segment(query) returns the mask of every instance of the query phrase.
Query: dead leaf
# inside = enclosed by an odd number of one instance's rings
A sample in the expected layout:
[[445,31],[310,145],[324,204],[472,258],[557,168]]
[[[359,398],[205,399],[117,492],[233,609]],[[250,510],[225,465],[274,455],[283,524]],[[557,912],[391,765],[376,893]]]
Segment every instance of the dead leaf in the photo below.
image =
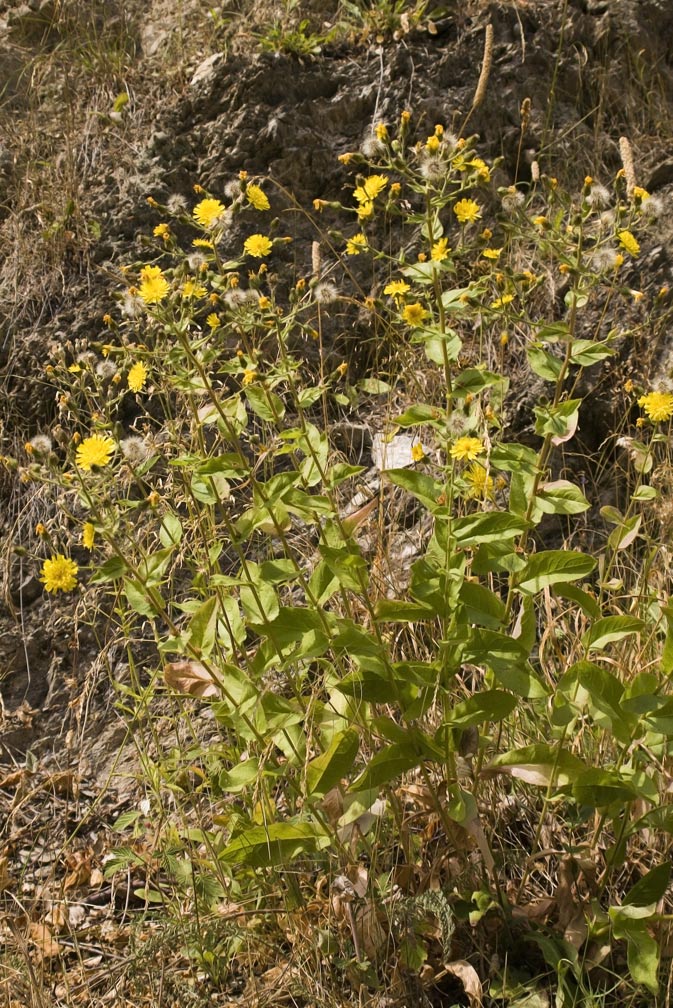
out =
[[482,985],[476,970],[466,961],[462,960],[458,960],[451,963],[444,963],[446,972],[458,978],[462,984],[464,988],[470,1004],[470,1008],[479,1008],[482,1004]]
[[355,915],[355,926],[359,939],[359,943],[366,957],[370,962],[374,962],[387,940],[387,935],[379,920],[374,901],[370,899],[363,906],[359,907]]
[[221,691],[209,671],[199,662],[191,660],[182,660],[164,665],[164,678],[167,685],[178,691],[195,697],[204,698],[219,696]]
[[41,958],[49,958],[57,956],[63,951],[62,946],[55,940],[49,927],[44,923],[33,922],[29,924],[28,936],[29,940],[34,944]]

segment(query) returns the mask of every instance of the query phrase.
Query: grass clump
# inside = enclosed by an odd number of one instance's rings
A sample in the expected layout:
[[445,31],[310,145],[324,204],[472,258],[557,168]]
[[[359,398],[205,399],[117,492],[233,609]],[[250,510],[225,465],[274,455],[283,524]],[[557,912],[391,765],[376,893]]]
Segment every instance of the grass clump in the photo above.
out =
[[[627,326],[608,328],[605,320],[645,300],[626,280],[656,205],[618,174],[609,188],[589,177],[575,196],[544,174],[526,190],[494,186],[495,165],[481,158],[474,138],[456,137],[440,124],[419,140],[409,112],[394,124],[376,123],[366,152],[341,156],[353,170],[353,196],[339,204],[319,201],[311,268],[288,284],[277,271],[289,247],[280,220],[285,197],[270,182],[240,174],[222,194],[196,189],[195,203],[158,204],[151,255],[126,267],[100,341],[57,349],[47,370],[58,394],[59,428],[26,446],[22,477],[48,486],[60,505],[59,518],[38,528],[34,555],[47,591],[80,591],[84,610],[106,612],[125,642],[128,674],[116,681],[118,708],[135,724],[150,812],[129,812],[115,826],[123,839],[106,873],[129,872],[138,897],[163,917],[200,922],[183,930],[183,954],[217,986],[243,981],[331,1003],[384,990],[397,999],[506,1000],[552,988],[564,1007],[612,994],[638,1004],[659,996],[659,947],[666,937],[671,817],[667,799],[671,740],[672,608],[661,576],[657,478],[667,466],[672,392],[628,384],[611,448],[625,452],[623,498],[599,512],[573,475],[587,376],[631,338]],[[356,381],[325,341],[325,325],[333,311],[357,311],[371,320],[385,368]],[[331,428],[374,396],[384,404],[372,468],[337,450]],[[600,487],[609,480],[612,467],[602,449],[582,461]],[[531,387],[523,405],[531,424],[516,416],[511,379]]]

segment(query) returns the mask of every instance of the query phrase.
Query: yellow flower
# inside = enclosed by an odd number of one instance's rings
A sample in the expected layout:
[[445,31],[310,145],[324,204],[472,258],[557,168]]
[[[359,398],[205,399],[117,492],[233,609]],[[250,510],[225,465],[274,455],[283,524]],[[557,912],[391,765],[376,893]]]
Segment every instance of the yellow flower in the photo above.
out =
[[417,326],[421,325],[428,313],[424,307],[419,303],[408,304],[403,310],[402,315],[405,322],[413,326]]
[[492,237],[492,233],[491,229],[487,228],[484,228],[480,235],[481,238],[487,241]]
[[210,228],[214,226],[225,211],[225,207],[219,200],[211,198],[207,198],[200,201],[194,208],[193,215],[197,223],[206,228]]
[[42,564],[40,581],[44,584],[46,592],[69,591],[76,587],[78,567],[77,563],[61,554],[57,554],[51,558],[46,560]]
[[440,262],[448,258],[450,250],[448,246],[448,238],[441,238],[431,246],[431,260]]
[[412,447],[411,452],[412,459],[417,462],[422,460],[425,456],[425,450],[420,442],[416,442]]
[[491,308],[496,309],[504,306],[510,303],[514,300],[514,295],[510,294],[506,294],[498,298],[493,301],[490,306]]
[[484,452],[485,449],[483,443],[479,438],[465,436],[457,439],[450,451],[450,456],[454,459],[472,461]]
[[542,215],[537,215],[532,219],[532,223],[536,226],[542,228],[546,226],[548,222],[546,216]]
[[502,248],[494,249],[496,248],[487,248],[483,250],[482,255],[485,258],[493,260],[498,259],[502,251]]
[[383,294],[398,298],[410,290],[410,286],[405,281],[399,280],[392,280],[384,288]]
[[627,230],[622,230],[618,232],[618,236],[620,244],[629,254],[636,258],[640,251],[640,246],[638,242],[631,232]]
[[617,253],[614,258],[613,269],[617,269],[622,266],[625,260],[623,256],[619,253]]
[[268,237],[257,233],[248,237],[244,243],[244,252],[251,257],[260,258],[268,255],[272,249],[272,243]]
[[209,240],[201,238],[195,238],[192,242],[192,246],[199,248],[204,248],[213,249],[214,247],[213,242]]
[[137,393],[142,391],[148,376],[148,369],[142,361],[137,361],[130,369],[127,378],[128,386],[130,390]]
[[634,186],[631,194],[634,199],[642,201],[649,199],[650,195],[647,190],[639,186]]
[[444,126],[441,124],[436,124],[434,128],[434,132],[436,136],[441,137],[443,136],[444,132]]
[[378,140],[382,141],[386,141],[388,138],[388,131],[386,125],[382,123],[377,123],[374,131],[376,136]]
[[183,283],[181,290],[181,293],[184,298],[194,297],[198,298],[206,296],[207,290],[203,285],[199,285],[194,281],[188,280]]
[[258,185],[254,184],[249,184],[246,189],[245,194],[251,206],[258,211],[264,211],[270,209],[270,204],[266,195]]
[[354,156],[353,152],[347,152],[338,156],[337,160],[338,159],[342,164],[347,165],[351,161]]
[[35,535],[42,536],[46,535],[47,531],[46,527],[42,522],[38,522],[35,527]]
[[642,396],[638,399],[638,405],[642,407],[647,417],[654,422],[669,420],[673,415],[673,393],[652,391]]
[[214,330],[219,326],[220,322],[219,316],[215,313],[211,313],[206,317],[206,322],[209,327]]
[[247,386],[253,382],[257,376],[257,372],[253,369],[246,369],[243,374],[242,383],[243,386]]
[[632,379],[628,379],[623,386],[624,391],[628,393],[632,392],[634,388],[634,383]]
[[439,136],[433,135],[428,137],[425,145],[426,149],[432,153],[434,153],[440,148],[441,142]]
[[141,282],[138,291],[140,298],[147,304],[151,304],[158,303],[166,297],[169,292],[169,285],[163,274],[162,270],[156,266],[146,266],[141,269],[140,274],[140,278]]
[[406,126],[410,122],[411,118],[411,112],[408,110],[403,110],[400,115],[400,119],[401,125]]
[[170,236],[170,226],[166,223],[159,223],[153,230],[153,235],[157,237],[162,237],[166,242]]
[[108,464],[115,449],[115,442],[108,436],[92,435],[81,442],[76,451],[76,463],[78,467],[89,472],[94,466],[104,467]]
[[347,242],[346,249],[346,253],[349,255],[358,255],[359,253],[367,248],[368,244],[366,236],[362,233],[358,233],[350,238]]
[[78,363],[74,363],[67,368],[69,373],[77,374],[82,372],[82,368]]
[[90,522],[84,522],[82,529],[82,543],[85,548],[89,550],[93,548],[95,536],[95,526]]
[[372,175],[363,181],[362,185],[358,186],[354,191],[354,195],[357,202],[362,204],[373,201],[385,187],[388,182],[387,177],[380,175]]
[[374,205],[372,201],[368,201],[361,204],[357,209],[357,215],[360,220],[366,219],[372,215],[374,210]]
[[500,336],[499,340],[500,346],[504,348],[508,345],[509,341],[509,334],[505,331],[503,331]]
[[467,497],[475,499],[490,499],[493,494],[493,480],[483,466],[475,461],[464,473],[464,478],[468,484]]
[[474,200],[468,199],[462,199],[456,203],[453,209],[455,215],[460,223],[475,222],[481,215],[481,211],[479,206]]
[[475,158],[466,163],[478,172],[480,178],[484,181],[489,181],[491,176],[490,168],[488,166],[481,158]]

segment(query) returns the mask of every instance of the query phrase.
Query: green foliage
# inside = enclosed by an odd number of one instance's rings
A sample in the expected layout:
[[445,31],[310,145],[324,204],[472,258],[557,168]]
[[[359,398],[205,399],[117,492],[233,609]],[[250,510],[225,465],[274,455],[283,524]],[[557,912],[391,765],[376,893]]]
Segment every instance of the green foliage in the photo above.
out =
[[[208,704],[216,736],[169,752],[159,738],[145,764],[159,823],[153,834],[173,891],[170,900],[148,879],[142,897],[171,907],[182,898],[207,911],[225,897],[290,912],[308,906],[322,879],[340,880],[341,931],[321,943],[374,983],[393,968],[412,982],[440,946],[446,963],[456,927],[472,934],[485,917],[512,950],[536,859],[546,858],[557,911],[529,935],[565,992],[578,991],[584,979],[577,948],[590,955],[589,928],[628,963],[634,983],[656,993],[670,816],[661,813],[673,736],[671,614],[664,586],[650,576],[658,556],[647,475],[667,451],[657,425],[670,419],[673,405],[645,406],[628,508],[607,510],[615,529],[585,546],[581,531],[595,502],[571,478],[565,459],[579,439],[584,374],[613,353],[600,321],[607,299],[632,299],[620,276],[619,235],[641,226],[647,195],[628,195],[617,178],[611,219],[598,212],[590,179],[575,197],[545,177],[527,193],[493,189],[492,172],[473,146],[437,126],[431,136],[412,143],[410,115],[393,127],[377,126],[377,163],[353,154],[342,159],[357,167],[352,205],[331,205],[352,235],[340,238],[350,277],[357,257],[382,278],[382,295],[363,299],[356,285],[335,294],[376,315],[382,342],[397,347],[399,364],[355,387],[321,342],[326,313],[324,265],[314,251],[313,273],[285,293],[267,267],[287,242],[263,216],[280,194],[242,174],[229,206],[201,190],[193,215],[159,206],[151,262],[128,264],[105,338],[77,358],[61,353],[51,366],[67,434],[56,451],[32,452],[28,476],[51,487],[89,553],[80,575],[127,640],[132,682],[118,686],[122,710],[149,724],[169,696],[176,705],[176,722]],[[386,419],[387,451],[368,484],[360,465],[337,455],[329,419],[379,393],[399,404]],[[517,379],[544,389],[531,405],[535,433],[513,429],[504,352],[516,354]],[[530,813],[513,860],[491,814],[510,800]],[[624,884],[624,865],[646,847],[658,853],[643,879]],[[135,643],[150,636],[157,655],[149,684],[141,676]],[[399,545],[403,511],[416,516],[419,540],[411,558]],[[415,907],[402,934],[392,880]],[[546,276],[567,283],[563,309],[544,295]],[[317,333],[320,359],[316,368],[296,348]],[[109,870],[146,862],[126,845]],[[566,880],[569,865],[588,879],[583,900]],[[251,233],[242,248],[230,235],[237,216]],[[143,820],[129,817],[116,825],[139,837]],[[469,986],[470,964],[453,970]],[[186,232],[196,238],[196,250],[177,239]],[[423,354],[422,396],[415,371]]]

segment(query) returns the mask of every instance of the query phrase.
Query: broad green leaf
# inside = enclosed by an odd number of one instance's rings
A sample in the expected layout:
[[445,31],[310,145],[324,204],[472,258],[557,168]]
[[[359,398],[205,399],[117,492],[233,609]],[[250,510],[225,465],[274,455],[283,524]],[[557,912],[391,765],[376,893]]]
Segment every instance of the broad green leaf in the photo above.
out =
[[250,785],[255,783],[258,779],[260,775],[259,759],[255,758],[249,758],[233,767],[230,771],[220,774],[218,778],[218,786],[221,791],[235,794],[240,792]]
[[654,995],[658,994],[659,949],[656,940],[648,933],[646,917],[651,916],[651,908],[644,908],[643,919],[639,919],[630,913],[636,910],[636,906],[629,905],[620,907],[609,907],[613,936],[618,939],[625,939],[627,943],[627,963],[632,980],[646,987]]
[[412,342],[423,342],[426,357],[432,362],[441,366],[446,358],[450,361],[456,360],[462,348],[462,342],[456,332],[449,330],[444,333],[434,326],[431,330],[424,330],[421,336],[415,337]]
[[[135,612],[141,615],[152,618],[158,616],[158,611],[151,598],[152,594],[159,595],[155,588],[154,593],[148,592],[147,588],[139,581],[128,579],[124,579],[124,590],[128,603]],[[160,594],[157,601],[161,601]]]
[[306,778],[307,793],[313,797],[325,795],[328,791],[351,773],[358,750],[359,744],[359,736],[357,731],[351,729],[335,736],[327,750],[308,764]]
[[608,538],[608,545],[611,549],[618,550],[625,549],[632,544],[638,535],[642,521],[642,515],[634,515],[624,521],[613,530]]
[[658,491],[652,486],[643,485],[634,492],[631,497],[632,501],[647,502],[657,499],[659,495]]
[[484,665],[492,669],[499,683],[507,689],[522,697],[539,698],[547,696],[548,691],[545,685],[538,678],[527,659],[528,653],[519,641],[506,634],[496,632],[485,628],[476,627],[472,629],[463,651],[463,660],[478,665]]
[[560,583],[555,585],[555,593],[562,598],[566,598],[577,603],[584,614],[589,617],[596,620],[601,618],[601,610],[594,597],[587,592],[574,585]]
[[554,406],[541,406],[535,407],[536,421],[535,430],[538,435],[552,435],[552,443],[558,445],[566,442],[573,437],[577,427],[581,399],[571,399]]
[[177,515],[169,511],[163,518],[159,532],[159,535],[162,546],[166,547],[175,546],[179,544],[181,540],[183,531],[181,522]]
[[272,423],[283,419],[285,412],[285,408],[281,399],[274,393],[258,385],[252,384],[244,388],[244,394],[252,410],[262,419]]
[[516,587],[523,592],[534,593],[554,584],[577,580],[588,576],[596,566],[596,560],[580,552],[560,550],[551,550],[534,554],[528,561],[524,569],[519,576]]
[[392,599],[381,599],[375,604],[374,613],[377,622],[413,622],[419,620],[426,620],[434,618],[435,614],[434,609],[422,604]]
[[443,415],[441,410],[434,406],[426,404],[416,404],[408,409],[401,415],[394,419],[394,423],[401,427],[409,427],[421,424],[429,424],[441,420]]
[[418,471],[403,468],[399,469],[390,469],[383,472],[393,484],[406,490],[422,502],[430,511],[437,508],[439,500],[443,493],[443,486],[427,475]]
[[590,767],[577,774],[572,786],[572,793],[578,803],[595,808],[603,808],[615,802],[622,804],[633,800],[638,797],[637,791],[629,781],[624,779],[617,770]]
[[546,787],[553,783],[558,787],[566,787],[574,783],[578,775],[587,769],[586,765],[578,758],[565,749],[556,746],[540,743],[522,748],[514,749],[495,757],[485,769],[489,773],[503,773],[537,786]]
[[666,626],[666,635],[660,661],[662,671],[667,675],[673,671],[673,606],[669,605],[663,605],[661,610]]
[[267,826],[254,826],[245,830],[223,848],[219,854],[219,859],[226,864],[245,864],[251,867],[267,867],[288,865],[300,855],[313,854],[329,846],[331,839],[317,823],[296,821],[281,823],[272,823]]
[[537,453],[527,446],[516,443],[497,444],[491,451],[489,458],[490,465],[499,470],[513,472],[523,471],[534,475],[537,469]]
[[127,564],[121,557],[113,556],[102,564],[89,578],[89,583],[100,584],[116,580],[124,575],[127,569]]
[[614,351],[604,342],[578,339],[574,341],[571,350],[571,359],[573,363],[585,367],[590,366],[614,355]]
[[198,655],[206,657],[211,653],[216,640],[219,607],[217,596],[212,596],[203,602],[193,615],[189,624],[189,643]]
[[253,623],[264,625],[270,623],[279,615],[279,603],[277,594],[273,586],[260,580],[254,583],[240,585],[240,600],[246,618]]
[[541,487],[536,497],[536,502],[542,512],[552,514],[577,514],[586,511],[591,505],[578,487],[566,480],[559,480],[548,483]]
[[487,721],[498,722],[502,720],[512,712],[519,702],[517,697],[510,693],[497,690],[487,690],[474,695],[467,700],[456,704],[448,714],[444,723],[452,727],[466,727]]
[[468,546],[482,543],[497,542],[520,535],[526,529],[526,524],[520,516],[514,515],[509,512],[492,512],[488,513],[478,513],[457,519],[452,523],[451,530],[457,541],[461,546]]
[[526,354],[528,359],[529,365],[535,374],[544,379],[552,382],[556,382],[562,370],[563,364],[563,359],[552,354],[541,347],[542,346],[532,345],[527,348]]
[[466,580],[461,584],[459,597],[465,608],[465,613],[468,622],[481,624],[491,629],[496,630],[500,629],[505,615],[505,603],[496,595],[480,583]]
[[643,907],[655,904],[663,897],[667,890],[671,874],[671,862],[665,862],[649,870],[638,882],[634,884],[622,901],[624,905],[630,905]]
[[603,650],[609,643],[621,640],[642,630],[645,625],[642,620],[634,617],[620,616],[609,616],[596,621],[582,637],[582,643],[588,651]]
[[379,787],[395,780],[404,773],[415,768],[427,759],[436,760],[442,757],[433,745],[429,747],[429,740],[421,742],[420,733],[416,733],[416,737],[400,743],[393,743],[378,751],[369,762],[361,774],[352,785],[352,790],[356,791]]

